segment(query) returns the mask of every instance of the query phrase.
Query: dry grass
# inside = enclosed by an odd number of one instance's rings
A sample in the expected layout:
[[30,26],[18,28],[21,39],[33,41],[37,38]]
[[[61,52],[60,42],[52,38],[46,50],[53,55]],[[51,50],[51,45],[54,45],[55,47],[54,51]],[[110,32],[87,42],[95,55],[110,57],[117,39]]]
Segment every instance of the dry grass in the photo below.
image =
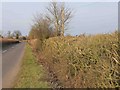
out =
[[0,38],[0,44],[1,42],[4,43],[9,43],[20,42],[18,40],[12,39],[6,39]]

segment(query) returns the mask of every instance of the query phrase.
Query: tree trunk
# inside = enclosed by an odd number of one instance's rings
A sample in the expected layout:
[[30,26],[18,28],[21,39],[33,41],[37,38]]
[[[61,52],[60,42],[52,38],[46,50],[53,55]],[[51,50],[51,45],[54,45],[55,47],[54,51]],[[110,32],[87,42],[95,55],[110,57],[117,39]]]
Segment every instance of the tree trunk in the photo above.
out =
[[65,28],[64,23],[65,16],[64,9],[64,2],[62,6],[61,19],[61,24],[62,22],[61,29],[61,36],[64,36],[64,26]]

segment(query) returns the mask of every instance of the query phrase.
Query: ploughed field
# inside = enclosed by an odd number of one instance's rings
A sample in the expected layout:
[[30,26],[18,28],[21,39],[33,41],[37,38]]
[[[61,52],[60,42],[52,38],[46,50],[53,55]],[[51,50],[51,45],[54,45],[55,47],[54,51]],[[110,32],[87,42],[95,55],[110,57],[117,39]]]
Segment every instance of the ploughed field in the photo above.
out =
[[8,47],[14,44],[20,43],[19,42],[19,40],[11,39],[6,39],[0,38],[0,44],[3,50]]

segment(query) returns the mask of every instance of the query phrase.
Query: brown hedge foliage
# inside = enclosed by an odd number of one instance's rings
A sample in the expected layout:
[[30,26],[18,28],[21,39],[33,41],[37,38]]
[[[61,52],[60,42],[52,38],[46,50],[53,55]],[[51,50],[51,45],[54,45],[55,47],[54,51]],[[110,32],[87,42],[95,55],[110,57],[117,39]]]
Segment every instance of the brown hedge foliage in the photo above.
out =
[[[113,33],[109,34],[101,34],[90,36],[86,36],[74,37],[70,36],[62,37],[55,37],[44,40],[44,42],[43,47],[42,45],[43,50],[39,55],[39,59],[46,63],[47,67],[48,67],[52,70],[53,70],[59,80],[60,80],[61,84],[62,85],[67,88],[88,88],[86,87],[92,88],[96,88],[100,87],[111,88],[120,87],[120,75],[119,71],[120,61],[119,51],[119,47],[118,43],[120,43],[118,39],[118,37],[117,33]],[[42,55],[42,60],[41,58]]]

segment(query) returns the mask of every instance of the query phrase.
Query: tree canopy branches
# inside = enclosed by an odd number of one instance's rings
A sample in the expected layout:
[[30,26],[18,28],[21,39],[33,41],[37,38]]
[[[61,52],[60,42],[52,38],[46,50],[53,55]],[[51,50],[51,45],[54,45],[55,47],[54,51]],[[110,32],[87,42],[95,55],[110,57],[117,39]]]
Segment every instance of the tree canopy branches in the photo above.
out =
[[34,18],[34,25],[32,25],[31,32],[30,30],[29,37],[32,39],[37,38],[42,39],[44,38],[48,38],[52,36],[64,36],[64,33],[67,28],[66,28],[72,16],[72,11],[70,9],[65,7],[65,3],[52,2],[51,1],[49,5],[46,9],[47,11],[44,15],[42,14],[36,15]]

